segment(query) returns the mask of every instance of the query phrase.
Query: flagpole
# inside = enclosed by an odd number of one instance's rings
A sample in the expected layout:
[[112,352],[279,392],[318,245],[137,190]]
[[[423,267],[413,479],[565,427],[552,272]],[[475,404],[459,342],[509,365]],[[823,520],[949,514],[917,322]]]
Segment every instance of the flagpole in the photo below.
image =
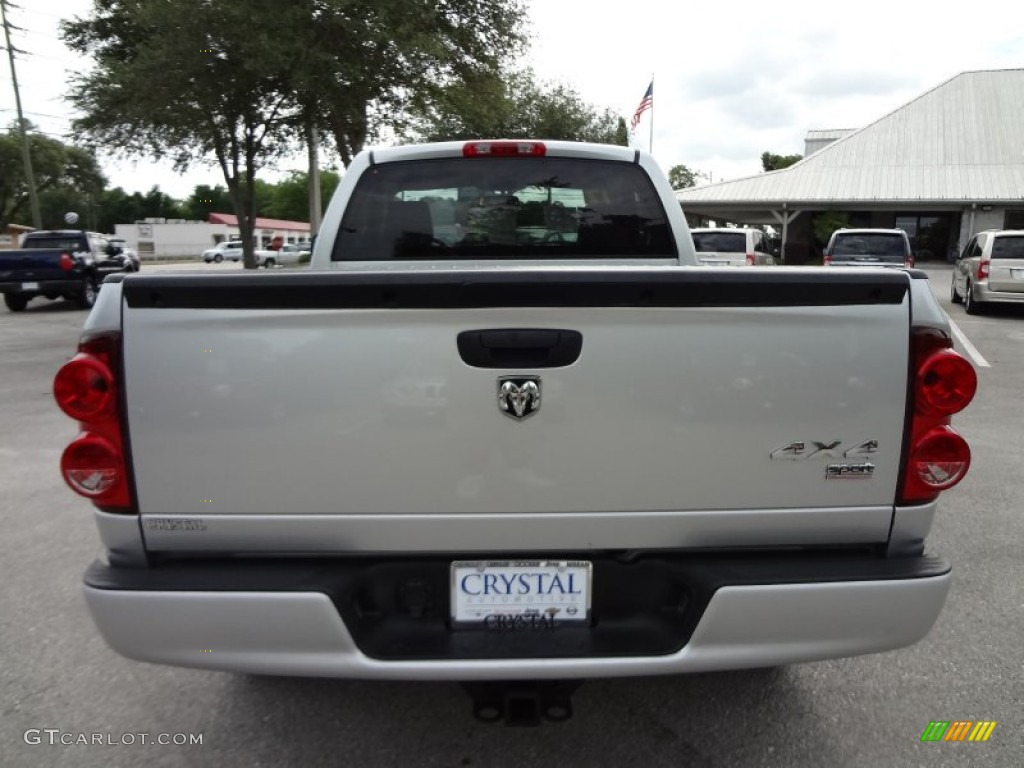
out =
[[651,95],[652,93],[651,106],[649,144],[649,153],[653,154],[653,135],[654,113],[653,87],[654,77],[654,73],[652,73],[651,84]]

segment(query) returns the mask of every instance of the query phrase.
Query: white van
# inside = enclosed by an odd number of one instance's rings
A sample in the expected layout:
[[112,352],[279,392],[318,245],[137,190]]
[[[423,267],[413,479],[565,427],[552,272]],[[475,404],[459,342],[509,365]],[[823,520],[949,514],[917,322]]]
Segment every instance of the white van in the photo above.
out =
[[711,266],[738,266],[775,265],[775,259],[769,250],[768,235],[761,230],[750,228],[698,228],[690,230],[699,264]]

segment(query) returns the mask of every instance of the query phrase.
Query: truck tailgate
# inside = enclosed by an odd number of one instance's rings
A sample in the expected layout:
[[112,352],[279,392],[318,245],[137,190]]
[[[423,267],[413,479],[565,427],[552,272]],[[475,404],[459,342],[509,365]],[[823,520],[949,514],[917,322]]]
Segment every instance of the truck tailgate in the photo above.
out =
[[[199,537],[183,537],[170,519],[228,520],[233,516],[288,516],[297,534],[305,521],[330,519],[344,532],[346,518],[552,514],[693,513],[699,521],[754,510],[820,511],[832,508],[867,509],[856,537],[885,540],[898,481],[907,392],[910,304],[909,275],[895,270],[632,269],[311,273],[222,276],[130,276],[123,283],[124,366],[129,435],[137,496],[150,541],[168,549],[201,546]],[[582,334],[582,349],[574,363],[556,367],[476,367],[463,360],[456,339],[461,332],[490,329],[564,329]],[[499,377],[539,378],[540,407],[530,418],[514,419],[499,408]],[[741,524],[732,541],[743,542]]]
[[0,281],[11,281],[15,280],[36,281],[67,279],[69,274],[60,268],[60,259],[62,251],[50,249],[28,249],[9,252],[0,251]]

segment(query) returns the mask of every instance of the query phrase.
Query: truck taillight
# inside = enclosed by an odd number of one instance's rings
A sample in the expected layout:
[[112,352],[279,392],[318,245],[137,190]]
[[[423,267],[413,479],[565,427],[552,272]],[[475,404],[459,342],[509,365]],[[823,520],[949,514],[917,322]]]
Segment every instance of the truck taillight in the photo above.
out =
[[72,490],[92,500],[97,507],[110,512],[134,512],[129,486],[122,425],[119,410],[116,372],[119,349],[117,335],[102,335],[83,341],[79,346],[79,352],[58,371],[53,384],[54,397],[59,407],[70,417],[80,422],[81,432],[64,450],[60,462],[62,476]]
[[546,146],[543,142],[523,141],[504,141],[486,141],[466,142],[463,147],[463,157],[511,157],[515,156],[524,157],[532,156],[541,157],[546,156]]
[[59,265],[62,271],[72,271],[75,265],[73,258],[67,253],[61,253]]
[[963,357],[951,349],[945,347],[929,355],[918,368],[916,386],[918,396],[915,405],[919,411],[927,415],[940,416],[949,416],[963,410],[972,400],[977,390],[977,375],[972,365]]
[[830,255],[826,254],[823,259],[823,264],[824,266],[828,266],[832,264],[832,258]]
[[990,261],[986,260],[981,260],[978,265],[976,275],[976,279],[979,280],[987,279],[989,276]]
[[746,253],[746,260],[748,266],[754,266],[756,262],[754,253]]
[[913,254],[909,254],[905,256],[904,264],[905,268],[913,268],[915,265],[915,260]]
[[950,417],[967,406],[976,394],[977,378],[973,366],[952,349],[952,339],[936,329],[921,329],[913,332],[911,353],[915,368],[911,390],[912,417],[906,449],[899,503],[904,504],[920,504],[935,500],[940,492],[952,487],[962,480],[970,467],[971,455],[969,445],[950,425]]

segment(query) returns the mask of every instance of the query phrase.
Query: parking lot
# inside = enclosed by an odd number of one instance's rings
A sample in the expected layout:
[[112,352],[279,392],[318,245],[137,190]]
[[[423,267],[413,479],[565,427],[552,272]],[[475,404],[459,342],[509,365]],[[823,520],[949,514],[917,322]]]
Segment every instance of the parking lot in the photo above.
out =
[[[1024,514],[1024,432],[1020,425],[1024,356],[1024,307],[1002,307],[982,316],[968,316],[949,300],[950,266],[926,266],[935,293],[960,330],[956,344],[978,367],[979,391],[973,404],[953,421],[973,449],[973,468],[964,483],[944,495],[928,547],[953,563],[955,580],[947,605],[930,635],[916,646],[887,654],[759,671],[587,682],[576,695],[574,719],[537,728],[510,728],[473,721],[467,696],[455,685],[266,678],[150,666],[114,655],[96,633],[80,594],[81,573],[100,552],[88,503],[70,494],[57,473],[59,453],[75,433],[75,425],[56,408],[50,390],[53,374],[72,353],[86,313],[65,302],[33,302],[23,314],[0,312],[0,374],[4,396],[0,408],[0,486],[3,490],[3,585],[0,615],[0,765],[5,766],[307,766],[523,766],[527,765],[756,766],[1018,766],[1024,764]],[[94,744],[26,743],[25,731],[44,729],[122,740],[122,734],[202,734],[202,745]],[[999,722],[987,743],[921,743],[920,736],[931,720],[990,720]],[[156,269],[235,270],[239,265],[193,263]]]

